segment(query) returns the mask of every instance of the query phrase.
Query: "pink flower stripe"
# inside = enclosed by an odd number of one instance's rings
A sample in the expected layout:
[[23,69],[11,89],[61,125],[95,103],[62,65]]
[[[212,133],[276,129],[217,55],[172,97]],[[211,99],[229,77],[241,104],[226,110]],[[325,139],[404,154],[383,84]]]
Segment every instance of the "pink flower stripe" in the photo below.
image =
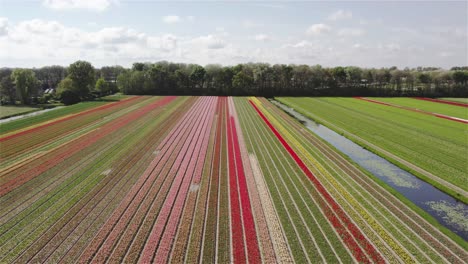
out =
[[138,110],[123,116],[114,121],[103,126],[98,130],[96,130],[76,140],[72,141],[68,144],[64,146],[59,154],[46,160],[38,166],[30,169],[19,175],[13,179],[5,183],[0,186],[0,196],[2,196],[19,186],[30,180],[61,162],[79,151],[91,145],[103,137],[137,119],[154,109],[169,103],[175,99],[175,97],[166,97]]
[[[170,253],[182,213],[186,198],[187,198],[190,185],[190,181],[186,180],[182,189],[179,193],[172,212],[161,240],[160,245],[156,253],[154,261],[156,263],[166,263]],[[209,141],[211,129],[213,122],[216,104],[215,102],[217,99],[210,98],[210,104],[208,114],[208,123],[203,128],[201,135],[203,138],[199,140],[195,148],[194,155],[198,154],[198,158],[192,158],[188,169],[186,173],[193,174],[192,177],[185,176],[185,180],[192,178],[192,184],[197,185],[200,183],[204,163]]]
[[[297,154],[276,129],[252,101],[248,100],[270,129],[275,135],[291,156],[303,171],[313,183],[322,196],[326,199],[331,206],[331,208],[322,200],[320,201],[320,205],[324,211],[327,217],[354,256],[358,262],[369,263],[370,261],[366,255],[354,240],[353,237],[361,244],[366,252],[373,262],[380,263],[384,263],[385,261],[379,253],[369,241],[364,236],[361,232],[350,220],[346,214],[333,199],[330,195]],[[351,233],[351,235],[346,231],[345,226]],[[344,227],[339,220],[341,220],[345,225]],[[335,213],[340,218],[336,218]]]
[[[118,207],[108,219],[93,240],[80,257],[79,263],[86,263],[92,260],[94,253],[99,250],[101,245],[106,239],[112,231],[122,232],[120,228],[116,228],[117,223],[121,221],[125,223],[124,219],[130,220],[132,215],[138,208],[138,206],[148,193],[151,193],[150,189],[158,174],[169,158],[170,155],[178,145],[174,143],[183,139],[186,134],[189,127],[195,124],[187,121],[194,121],[191,118],[199,107],[199,105],[194,105],[191,110],[194,110],[186,113],[179,123],[175,126],[164,140],[158,146],[160,153],[151,163],[142,175],[127,194]],[[151,198],[146,200],[151,202]],[[133,228],[133,224],[129,227]]]
[[444,115],[442,114],[434,113],[422,110],[404,106],[401,106],[384,102],[379,101],[361,97],[355,97],[353,98],[357,99],[374,103],[392,107],[408,110],[414,112],[420,113],[433,116],[440,118],[449,120],[466,124],[468,124],[468,120],[463,119]]
[[134,96],[136,97],[131,97],[127,99],[121,100],[117,102],[107,104],[81,112],[58,119],[49,123],[48,123],[26,130],[0,138],[0,142],[2,142],[22,135],[32,133],[30,132],[35,132],[49,126],[63,122],[74,118],[92,113],[103,110],[113,107],[123,105],[121,104],[126,104],[135,100],[141,98],[141,96]]
[[[146,212],[151,205],[153,200],[145,197],[153,197],[158,192],[150,191],[145,192],[140,192],[138,198],[131,203],[129,208],[125,211],[123,216],[112,230],[93,260],[97,262],[101,262],[105,261],[110,254],[115,244],[118,240],[124,231],[128,228],[129,233],[133,235],[138,229],[139,225],[139,221],[134,221],[137,219],[132,219],[136,213],[136,217],[143,217]],[[144,201],[142,205],[143,199]]]
[[[261,258],[252,210],[244,172],[235,122],[228,109],[227,116],[229,117],[227,125],[228,138],[229,169],[231,192],[231,212],[233,216],[233,225],[232,229],[233,241],[234,261],[240,263],[246,262],[242,230],[244,231],[248,257],[248,262],[253,263],[261,263]],[[242,225],[243,222],[243,229],[236,226]],[[240,194],[240,201],[238,200]]]
[[[176,161],[172,171],[177,172],[177,174],[166,198],[154,224],[148,239],[145,244],[141,257],[139,260],[140,263],[148,263],[153,261],[153,256],[158,246],[171,213],[173,210],[176,217],[182,209],[191,179],[191,176],[184,177],[187,170],[192,160],[197,160],[192,158],[196,146],[204,129],[206,129],[208,117],[208,111],[213,112],[213,104],[209,105],[209,103],[205,102],[203,104],[205,110],[198,114],[203,117],[200,128],[200,125],[194,132],[195,134],[194,139],[189,142],[191,144],[186,148],[182,149]],[[178,205],[176,202],[177,197],[181,196],[183,199]]]
[[464,107],[468,107],[468,104],[467,104],[460,102],[447,101],[447,100],[436,99],[421,97],[412,97],[413,99],[429,101],[434,102],[446,104],[458,106]]

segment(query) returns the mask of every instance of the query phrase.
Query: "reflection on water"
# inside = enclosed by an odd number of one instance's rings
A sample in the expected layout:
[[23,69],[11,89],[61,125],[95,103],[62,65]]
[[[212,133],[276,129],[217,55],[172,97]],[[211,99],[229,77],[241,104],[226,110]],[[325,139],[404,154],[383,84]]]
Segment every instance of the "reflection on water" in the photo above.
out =
[[342,152],[362,167],[389,185],[436,219],[443,225],[466,240],[468,240],[468,206],[418,178],[412,174],[400,168],[381,157],[363,148],[345,137],[322,125],[318,124],[289,107],[286,106],[275,100],[270,101],[298,120],[310,130]]

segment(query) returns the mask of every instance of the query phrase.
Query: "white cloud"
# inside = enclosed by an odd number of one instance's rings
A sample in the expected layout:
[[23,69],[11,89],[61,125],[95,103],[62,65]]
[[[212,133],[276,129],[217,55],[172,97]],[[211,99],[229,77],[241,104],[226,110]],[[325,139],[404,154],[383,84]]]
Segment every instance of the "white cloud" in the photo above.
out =
[[103,44],[121,44],[138,42],[142,41],[146,41],[146,34],[136,32],[135,30],[121,27],[108,27],[110,28],[105,28],[96,32],[91,34],[92,35],[92,39],[98,43]]
[[177,50],[179,38],[174,35],[170,34],[165,34],[165,35],[158,37],[153,37],[155,36],[148,37],[147,42],[149,47],[152,48],[161,50],[165,52],[169,52]]
[[344,28],[340,30],[339,30],[337,34],[342,37],[356,37],[365,35],[366,31],[362,29],[358,28]]
[[347,19],[351,19],[352,17],[352,12],[350,11],[339,10],[333,13],[328,16],[328,20],[335,21]]
[[226,42],[217,36],[211,34],[206,36],[202,36],[192,39],[194,40],[190,41],[197,45],[201,45],[203,47],[210,49],[221,49],[225,47],[226,46]]
[[294,44],[289,44],[285,45],[285,47],[296,48],[309,48],[313,46],[313,44],[311,42],[304,40],[301,41]]
[[271,37],[269,35],[265,34],[258,34],[253,37],[253,38],[258,41],[266,41],[271,40]]
[[8,34],[8,19],[3,17],[0,17],[0,37]]
[[167,15],[169,16],[164,16],[163,18],[163,22],[168,24],[172,24],[176,23],[181,22],[182,19],[179,16],[175,15]]
[[114,1],[110,0],[43,0],[42,4],[46,7],[51,9],[58,10],[81,9],[86,9],[96,11],[103,11],[107,9]]
[[318,35],[327,33],[331,31],[331,27],[325,24],[319,23],[321,24],[314,24],[309,27],[306,31],[306,34],[311,35]]
[[162,18],[163,22],[167,24],[173,24],[182,22],[186,21],[190,22],[194,22],[195,21],[195,17],[194,16],[190,16],[182,17],[175,15],[167,15]]

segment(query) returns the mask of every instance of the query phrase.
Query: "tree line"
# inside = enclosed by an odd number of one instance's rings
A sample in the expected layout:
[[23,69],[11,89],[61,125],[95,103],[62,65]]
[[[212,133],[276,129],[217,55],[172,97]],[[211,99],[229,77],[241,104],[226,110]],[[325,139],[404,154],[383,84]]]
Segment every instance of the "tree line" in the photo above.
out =
[[[234,66],[208,65],[204,67],[196,64],[190,64],[166,62],[148,63],[136,62],[130,69],[119,66],[108,66],[96,69],[87,61],[78,61],[67,67],[53,66],[31,69],[16,69],[4,68],[0,69],[0,96],[2,103],[15,103],[18,99],[23,104],[45,101],[53,97],[68,104],[90,99],[120,91],[125,94],[144,95],[227,95],[284,96],[407,96],[450,97],[468,97],[468,67],[454,67],[449,70],[432,67],[423,67],[399,69],[395,67],[385,68],[362,68],[354,66],[340,67],[323,67],[319,65],[295,65],[256,63],[239,64]],[[52,88],[57,92],[53,95],[44,93]]]

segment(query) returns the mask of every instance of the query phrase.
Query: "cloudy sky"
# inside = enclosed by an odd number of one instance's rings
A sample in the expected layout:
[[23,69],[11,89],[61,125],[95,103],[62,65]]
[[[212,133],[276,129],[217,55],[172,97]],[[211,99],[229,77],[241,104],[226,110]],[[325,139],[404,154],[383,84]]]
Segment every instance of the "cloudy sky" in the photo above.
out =
[[15,0],[0,0],[0,67],[38,67],[48,65],[67,65],[79,59],[90,61],[94,66],[117,65],[129,66],[136,61],[154,61],[166,60],[174,62],[197,63],[203,65],[214,63],[225,65],[250,62],[287,63],[331,66],[344,65],[353,65],[365,67],[387,67],[395,65],[399,67],[434,66],[446,68],[468,65],[467,39],[468,9],[467,1],[417,1],[413,2],[367,1],[258,1],[180,1],[174,2],[150,0],[51,0],[36,1]]

